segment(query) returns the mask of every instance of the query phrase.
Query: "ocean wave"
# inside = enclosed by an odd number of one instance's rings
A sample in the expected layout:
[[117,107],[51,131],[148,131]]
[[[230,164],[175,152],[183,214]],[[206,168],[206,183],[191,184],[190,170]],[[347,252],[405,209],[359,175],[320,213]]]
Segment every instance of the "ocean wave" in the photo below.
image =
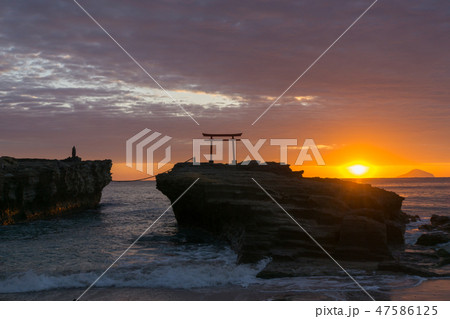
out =
[[[217,286],[229,284],[245,287],[258,281],[256,274],[262,270],[270,260],[266,259],[254,264],[239,265],[230,262],[209,264],[203,262],[187,264],[176,264],[154,267],[140,267],[136,265],[113,268],[96,283],[96,287],[142,287],[154,288],[158,287],[175,288],[196,288]],[[100,275],[102,271],[67,274],[48,274],[44,273],[38,274],[31,270],[26,272],[13,275],[0,281],[0,293],[16,293],[64,288],[73,288],[88,287]]]
[[[354,290],[360,290],[360,287],[351,279],[343,274],[339,275],[333,276],[320,276],[298,277],[282,278],[266,281],[263,290],[269,292],[271,287],[274,290],[293,291],[301,292],[316,291],[330,291],[343,290],[347,291]],[[418,276],[404,275],[401,274],[397,275],[369,275],[355,274],[355,271],[352,271],[352,275],[358,283],[362,285],[367,290],[385,290],[409,288],[417,286],[427,279]]]
[[35,291],[47,290],[59,288],[77,288],[87,286],[96,279],[96,274],[92,273],[75,274],[65,275],[37,274],[30,270],[24,273],[16,274],[10,277],[0,281],[0,293],[17,293]]
[[[256,274],[263,269],[270,260],[264,260],[256,264],[250,265],[229,265],[225,267],[216,268],[206,265],[161,267],[153,271],[144,268],[140,269],[113,269],[96,283],[96,287],[110,288],[115,287],[138,288],[161,288],[182,289],[205,288],[231,285],[246,287],[256,284],[260,292],[310,292],[357,291],[361,289],[345,275],[263,279],[256,278]],[[19,293],[68,288],[86,288],[96,279],[100,272],[92,272],[60,275],[36,274],[32,270],[0,281],[0,293]],[[418,286],[427,279],[421,277],[404,275],[385,275],[369,276],[355,274],[355,279],[366,289],[372,291],[387,291]]]

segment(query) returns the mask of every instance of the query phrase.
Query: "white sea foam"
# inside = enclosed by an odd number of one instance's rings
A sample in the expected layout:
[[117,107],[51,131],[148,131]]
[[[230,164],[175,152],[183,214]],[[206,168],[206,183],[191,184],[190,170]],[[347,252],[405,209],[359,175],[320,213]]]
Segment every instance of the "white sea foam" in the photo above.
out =
[[29,271],[24,273],[14,275],[4,280],[0,281],[0,293],[14,293],[46,290],[60,288],[72,288],[83,287],[89,285],[91,281],[95,280],[97,274],[91,273],[64,275],[59,275],[37,274],[32,271]]
[[[244,287],[257,283],[259,292],[281,291],[288,292],[313,292],[356,291],[360,289],[346,276],[319,276],[286,278],[260,279],[256,278],[256,274],[263,269],[269,260],[264,260],[256,264],[250,265],[229,265],[215,268],[208,265],[199,264],[188,266],[184,265],[160,267],[150,272],[145,269],[129,269],[125,267],[113,270],[96,283],[96,287],[128,287],[151,288],[192,288],[215,287],[225,285],[234,285]],[[88,287],[97,277],[100,272],[93,272],[64,275],[37,274],[31,271],[15,275],[0,282],[0,293],[17,293],[65,288],[81,288]],[[398,289],[416,286],[423,282],[424,278],[402,275],[377,275],[375,282],[372,276],[355,276],[360,284],[368,290],[385,290]]]
[[[238,265],[229,259],[225,258],[221,260],[213,259],[212,262],[202,261],[186,263],[173,263],[161,265],[139,265],[135,264],[112,268],[108,273],[97,282],[96,286],[101,287],[144,287],[193,288],[216,286],[230,284],[245,287],[258,281],[256,274],[262,270],[270,260],[266,259],[252,265],[244,264]],[[14,275],[0,281],[0,293],[12,293],[47,290],[61,288],[76,288],[89,286],[102,271],[69,274],[38,274],[32,271]]]

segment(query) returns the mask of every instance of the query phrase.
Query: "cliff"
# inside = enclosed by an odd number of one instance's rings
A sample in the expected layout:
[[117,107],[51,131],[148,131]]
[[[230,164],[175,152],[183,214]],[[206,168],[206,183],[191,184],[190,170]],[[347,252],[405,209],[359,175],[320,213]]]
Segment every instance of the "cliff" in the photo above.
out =
[[103,188],[111,181],[110,171],[112,164],[111,160],[95,161],[82,161],[78,158],[62,160],[24,159],[16,159],[9,157],[0,157],[0,224],[5,225],[37,219],[59,216],[63,214],[85,209],[94,208],[99,204]]
[[260,166],[253,163],[247,166],[232,166],[220,164],[204,164],[197,166],[187,163],[177,163],[171,172],[156,175],[157,188],[173,202],[198,177],[198,182],[172,207],[179,226],[206,230],[229,242],[238,255],[238,262],[245,263],[257,261],[265,257],[270,257],[275,261],[291,261],[300,258],[328,258],[312,240],[266,195],[252,179],[253,178],[259,183],[333,256],[341,259],[362,261],[390,259],[392,250],[404,244],[405,225],[408,221],[407,215],[400,211],[403,198],[394,193],[367,185],[335,179],[303,178],[299,172],[292,172],[288,166],[281,166],[277,163],[270,163],[266,166]]

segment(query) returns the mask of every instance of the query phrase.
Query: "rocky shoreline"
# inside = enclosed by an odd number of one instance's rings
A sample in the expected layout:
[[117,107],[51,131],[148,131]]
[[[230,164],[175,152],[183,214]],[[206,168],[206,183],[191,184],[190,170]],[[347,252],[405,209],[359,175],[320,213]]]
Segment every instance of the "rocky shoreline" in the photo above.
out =
[[415,244],[406,246],[404,250],[400,251],[396,256],[395,261],[386,262],[378,264],[378,270],[399,273],[404,273],[417,276],[431,278],[446,277],[450,277],[450,217],[444,216],[433,215],[430,220],[430,224],[419,225],[419,229],[424,232],[417,240]]
[[156,176],[157,188],[173,202],[198,177],[198,182],[174,205],[173,210],[179,227],[205,230],[218,238],[228,241],[238,256],[237,263],[252,263],[265,258],[271,258],[271,263],[257,276],[265,278],[336,274],[337,266],[264,192],[253,180],[257,181],[298,222],[337,260],[347,268],[368,274],[381,273],[403,273],[427,277],[447,276],[450,272],[435,249],[418,245],[405,245],[404,239],[406,224],[417,219],[400,211],[403,198],[395,193],[367,185],[335,179],[303,178],[300,172],[293,172],[287,167],[274,162],[262,167],[253,162],[248,165],[203,164],[199,166],[188,163],[177,163],[172,171]]
[[17,159],[9,157],[0,157],[0,225],[7,225],[32,220],[55,217],[78,211],[97,207],[100,201],[103,188],[110,183],[111,179],[110,171],[112,164],[111,160],[93,161],[82,161],[77,157],[60,160],[32,159]]

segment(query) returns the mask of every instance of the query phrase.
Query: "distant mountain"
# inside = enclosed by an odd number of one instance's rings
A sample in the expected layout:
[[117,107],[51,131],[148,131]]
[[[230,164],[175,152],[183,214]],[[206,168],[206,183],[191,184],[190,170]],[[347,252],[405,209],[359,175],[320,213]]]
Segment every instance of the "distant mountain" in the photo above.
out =
[[413,169],[407,173],[399,176],[396,178],[409,178],[426,177],[435,177],[434,175],[428,172],[418,169]]

